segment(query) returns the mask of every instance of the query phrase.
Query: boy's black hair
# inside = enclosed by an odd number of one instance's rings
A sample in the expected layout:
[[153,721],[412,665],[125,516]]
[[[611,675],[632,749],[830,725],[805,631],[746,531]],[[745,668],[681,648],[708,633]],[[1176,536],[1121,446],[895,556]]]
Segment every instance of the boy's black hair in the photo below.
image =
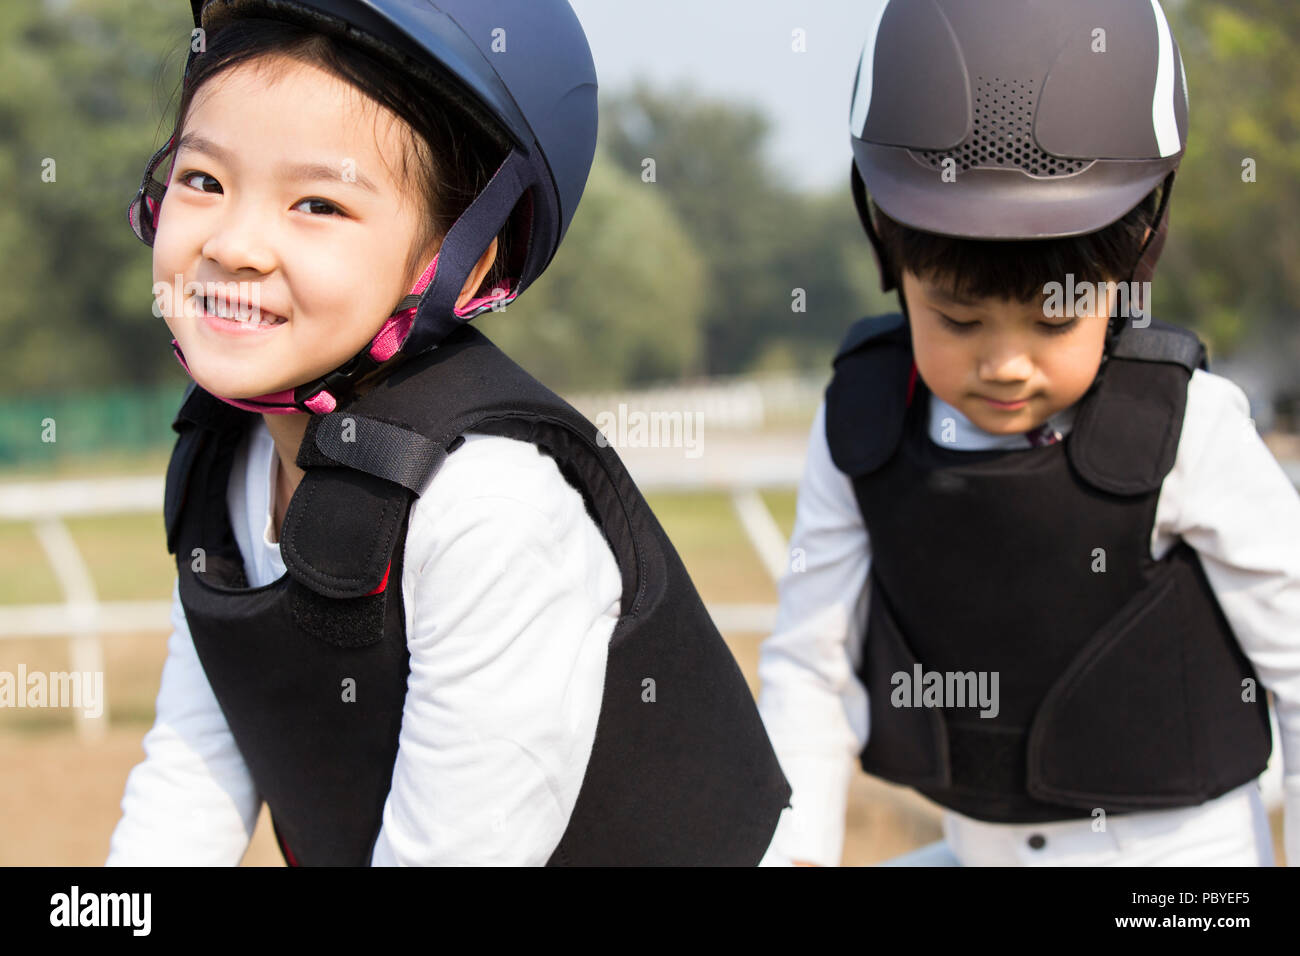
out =
[[[174,127],[179,132],[197,90],[209,79],[234,65],[275,54],[317,66],[351,85],[401,118],[416,134],[400,158],[400,178],[425,199],[421,229],[405,267],[408,274],[428,264],[420,260],[424,250],[434,239],[444,236],[493,175],[507,155],[502,141],[485,134],[477,118],[468,117],[426,86],[412,81],[410,65],[401,66],[360,46],[292,21],[263,18],[242,18],[208,35],[205,51],[196,56],[177,109]],[[509,276],[510,230],[508,223],[499,236],[496,259],[479,289],[489,291]]]
[[1153,225],[1158,206],[1159,187],[1117,221],[1093,233],[1063,238],[1026,240],[983,240],[946,236],[914,229],[891,219],[871,200],[871,210],[887,261],[884,265],[901,285],[901,273],[906,270],[960,297],[1009,299],[1029,304],[1040,300],[1047,282],[1064,282],[1066,274],[1073,274],[1076,282],[1128,281],[1141,252],[1147,227]]

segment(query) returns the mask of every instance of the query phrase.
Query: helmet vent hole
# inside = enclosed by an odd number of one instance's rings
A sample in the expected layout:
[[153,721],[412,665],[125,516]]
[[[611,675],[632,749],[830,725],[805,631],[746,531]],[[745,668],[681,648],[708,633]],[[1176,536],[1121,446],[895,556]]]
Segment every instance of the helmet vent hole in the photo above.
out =
[[966,140],[952,149],[940,151],[910,151],[915,159],[934,167],[941,167],[944,159],[950,158],[960,163],[963,170],[982,167],[1014,168],[1039,179],[1072,175],[1089,167],[1095,161],[1054,156],[1041,150],[1033,140],[1032,133],[1036,99],[1033,80],[993,79],[977,76],[975,87],[974,127]]

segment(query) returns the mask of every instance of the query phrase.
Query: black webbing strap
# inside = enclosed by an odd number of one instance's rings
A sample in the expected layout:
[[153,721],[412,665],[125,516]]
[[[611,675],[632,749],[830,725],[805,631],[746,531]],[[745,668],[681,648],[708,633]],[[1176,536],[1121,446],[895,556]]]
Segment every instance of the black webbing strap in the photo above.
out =
[[1203,366],[1204,347],[1198,338],[1175,328],[1153,326],[1145,328],[1125,328],[1111,353],[1113,357],[1155,362],[1168,362],[1180,364],[1189,370]]
[[455,312],[456,303],[468,277],[494,237],[498,236],[520,198],[536,179],[536,174],[527,157],[518,150],[512,150],[485,187],[449,230],[440,248],[438,266],[430,284],[423,294],[411,329],[402,347],[403,352],[416,355],[438,344],[467,321]]
[[447,453],[442,446],[423,435],[389,422],[345,411],[314,417],[309,423],[296,462],[299,467],[343,465],[392,482],[419,494],[445,461]]

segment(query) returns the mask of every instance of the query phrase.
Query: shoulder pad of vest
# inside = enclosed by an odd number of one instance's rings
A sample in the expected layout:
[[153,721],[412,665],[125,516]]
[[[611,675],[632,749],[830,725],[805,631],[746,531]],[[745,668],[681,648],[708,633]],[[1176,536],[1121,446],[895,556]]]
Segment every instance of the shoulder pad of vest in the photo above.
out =
[[1088,397],[1082,401],[1067,447],[1072,465],[1092,486],[1115,494],[1134,495],[1157,491],[1173,466],[1182,429],[1188,381],[1196,368],[1206,369],[1205,348],[1194,332],[1154,320],[1148,327],[1134,328],[1126,322]]
[[169,554],[176,552],[180,515],[195,462],[211,438],[210,433],[245,427],[256,414],[244,411],[219,400],[190,380],[171,427],[178,435],[167,469],[164,496],[164,523]]
[[1111,358],[1147,362],[1163,362],[1181,365],[1190,372],[1197,368],[1208,370],[1206,347],[1194,331],[1153,319],[1148,326],[1137,328],[1126,321],[1110,354]]
[[906,320],[901,313],[891,313],[883,315],[866,317],[858,320],[851,325],[840,344],[835,357],[835,361],[870,343],[883,341],[909,343],[910,335]]
[[[174,431],[179,432],[183,430],[186,421],[193,421],[192,403],[196,401],[194,397],[195,393],[198,389],[197,383],[191,380],[188,384],[183,395],[182,400],[171,426]],[[188,415],[187,409],[192,409]]]
[[201,429],[174,424],[174,428],[180,433],[169,460],[165,483],[164,498],[164,522],[168,552],[172,554],[176,553],[180,514],[184,503],[192,469],[207,436]]
[[261,418],[258,413],[243,410],[218,399],[191,380],[188,384],[177,413],[172,423],[172,429],[180,434],[190,425],[218,431],[234,428],[244,428],[253,418]]
[[899,313],[859,319],[848,331],[834,360],[835,373],[827,389],[825,419],[826,436],[832,460],[838,469],[849,475],[861,475],[876,470],[893,455],[902,436],[912,362],[910,332],[905,318]]

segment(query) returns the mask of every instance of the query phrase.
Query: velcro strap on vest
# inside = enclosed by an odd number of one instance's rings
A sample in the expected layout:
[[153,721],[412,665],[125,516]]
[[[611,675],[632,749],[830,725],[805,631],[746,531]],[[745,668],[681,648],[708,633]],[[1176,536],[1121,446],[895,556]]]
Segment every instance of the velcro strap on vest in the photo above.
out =
[[321,416],[312,416],[295,462],[302,468],[343,465],[383,479],[420,494],[430,479],[441,467],[447,456],[445,448],[434,440],[399,424],[347,411],[337,411]]
[[1024,790],[1026,776],[1025,727],[999,726],[993,719],[980,724],[949,719],[946,724],[951,764],[952,788],[1001,794],[1014,794]]
[[403,487],[360,471],[339,467],[319,467],[307,471],[293,497],[284,521],[281,550],[287,571],[318,594],[333,598],[359,598],[377,590],[388,572],[401,524],[410,503],[412,493]]

